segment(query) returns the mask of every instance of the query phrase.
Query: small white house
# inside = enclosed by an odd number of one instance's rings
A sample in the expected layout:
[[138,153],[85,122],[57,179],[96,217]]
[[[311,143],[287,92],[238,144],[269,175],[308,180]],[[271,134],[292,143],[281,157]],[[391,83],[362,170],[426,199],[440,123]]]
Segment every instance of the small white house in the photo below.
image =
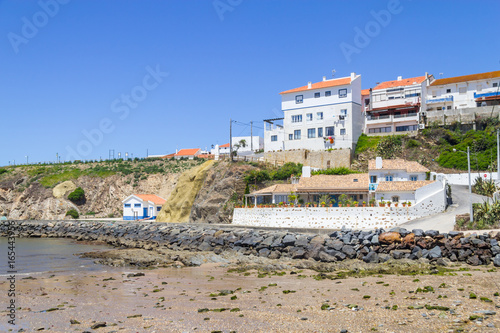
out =
[[166,201],[166,200],[156,195],[150,194],[134,194],[129,196],[122,201],[123,205],[123,220],[131,220],[152,219],[156,219],[156,217],[161,210],[162,206]]
[[[264,149],[264,138],[254,135],[251,136],[232,137],[232,143],[233,151],[237,151],[235,145],[239,144],[241,140],[245,140],[246,146],[238,149],[238,153],[251,152],[257,151],[263,149]],[[231,144],[227,143],[222,145],[217,145],[211,149],[211,154],[214,155],[220,154],[218,155],[230,154],[230,145]]]

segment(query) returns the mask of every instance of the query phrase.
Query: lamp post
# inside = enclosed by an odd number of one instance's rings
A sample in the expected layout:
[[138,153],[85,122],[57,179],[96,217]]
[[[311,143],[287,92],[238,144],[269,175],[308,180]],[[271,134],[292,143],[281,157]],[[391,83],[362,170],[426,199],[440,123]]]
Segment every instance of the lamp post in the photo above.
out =
[[[467,148],[467,152],[468,170],[468,174],[469,190],[469,194],[470,222],[473,222],[473,211],[472,198],[471,183],[471,179],[470,160],[470,154],[469,145]],[[452,150],[455,152],[457,152],[456,148]],[[466,152],[460,151],[458,151],[464,153]]]

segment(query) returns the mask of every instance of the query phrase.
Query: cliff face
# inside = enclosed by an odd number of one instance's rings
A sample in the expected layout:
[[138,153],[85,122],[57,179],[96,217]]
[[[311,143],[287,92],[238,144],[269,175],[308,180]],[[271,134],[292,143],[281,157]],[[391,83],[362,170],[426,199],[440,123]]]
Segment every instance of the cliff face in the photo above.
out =
[[97,177],[83,176],[71,181],[75,187],[82,187],[85,192],[85,203],[81,205],[76,205],[67,199],[68,191],[62,195],[55,189],[42,187],[37,181],[28,185],[26,177],[15,178],[0,183],[0,214],[10,219],[64,219],[66,212],[70,209],[75,209],[82,215],[91,212],[95,213],[94,217],[106,217],[110,216],[121,217],[122,211],[122,200],[132,193],[154,193],[164,198],[168,198],[178,180],[179,174],[153,174],[137,182],[137,186],[133,186],[127,178],[119,175],[115,175],[104,178]]

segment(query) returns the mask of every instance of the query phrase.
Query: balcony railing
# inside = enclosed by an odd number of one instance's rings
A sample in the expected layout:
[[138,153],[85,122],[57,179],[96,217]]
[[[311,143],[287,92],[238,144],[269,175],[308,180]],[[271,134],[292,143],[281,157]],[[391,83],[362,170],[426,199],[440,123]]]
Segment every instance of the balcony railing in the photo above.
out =
[[371,115],[367,115],[367,120],[368,122],[373,121],[373,122],[380,121],[386,121],[384,122],[390,121],[394,121],[395,119],[408,118],[414,118],[418,117],[418,113],[408,113],[410,114],[406,114],[386,115],[375,116]]
[[436,99],[430,99],[425,102],[428,104],[439,103],[448,102],[452,102],[453,100],[453,96],[449,96],[449,97],[440,98]]

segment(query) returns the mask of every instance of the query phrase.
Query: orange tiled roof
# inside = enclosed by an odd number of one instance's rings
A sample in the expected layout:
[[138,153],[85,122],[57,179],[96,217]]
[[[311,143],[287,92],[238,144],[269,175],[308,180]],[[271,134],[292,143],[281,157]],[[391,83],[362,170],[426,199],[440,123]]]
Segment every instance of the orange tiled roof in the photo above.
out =
[[200,151],[200,148],[196,148],[194,149],[182,149],[178,151],[175,155],[176,156],[193,156],[198,152]]
[[366,96],[370,94],[370,89],[363,89],[362,91],[361,89],[361,94],[362,96]]
[[168,159],[174,156],[176,154],[174,153],[166,155],[165,155],[160,158]]
[[500,76],[500,71],[493,71],[491,72],[481,73],[462,76],[453,77],[441,79],[438,79],[434,81],[429,85],[433,86],[442,85],[453,83],[456,83],[468,81],[473,81],[477,80],[486,79],[499,78]]
[[150,194],[133,194],[137,197],[145,201],[150,201],[157,205],[163,205],[166,201],[166,200],[156,195]]
[[297,184],[277,184],[270,186],[260,190],[253,192],[252,191],[252,195],[258,194],[262,195],[266,195],[266,194],[270,195],[274,193],[285,193],[296,192],[296,190]]
[[215,156],[212,154],[200,154],[195,156],[198,158],[212,159]]
[[401,159],[382,159],[382,169],[376,169],[376,160],[369,160],[368,169],[371,170],[405,170],[408,172],[426,172],[431,171],[422,165],[415,161],[408,161]]
[[435,182],[436,181],[430,180],[423,181],[380,181],[377,187],[376,192],[393,192],[410,191],[414,191],[420,188]]
[[361,174],[337,175],[316,175],[305,178],[304,177],[300,178],[297,188],[297,192],[332,191],[368,191],[369,183],[369,177],[368,173],[363,173]]
[[344,85],[347,85],[351,83],[351,79],[352,78],[348,77],[346,78],[332,79],[315,83],[314,82],[309,90],[308,85],[293,89],[281,92],[280,94],[294,93],[297,92],[325,88]]
[[396,87],[407,86],[415,84],[419,84],[423,82],[426,78],[425,76],[420,76],[418,77],[408,78],[406,79],[389,81],[383,82],[374,87],[373,90],[387,89]]
[[229,148],[230,146],[228,142],[227,144],[221,145],[220,144],[219,148]]

